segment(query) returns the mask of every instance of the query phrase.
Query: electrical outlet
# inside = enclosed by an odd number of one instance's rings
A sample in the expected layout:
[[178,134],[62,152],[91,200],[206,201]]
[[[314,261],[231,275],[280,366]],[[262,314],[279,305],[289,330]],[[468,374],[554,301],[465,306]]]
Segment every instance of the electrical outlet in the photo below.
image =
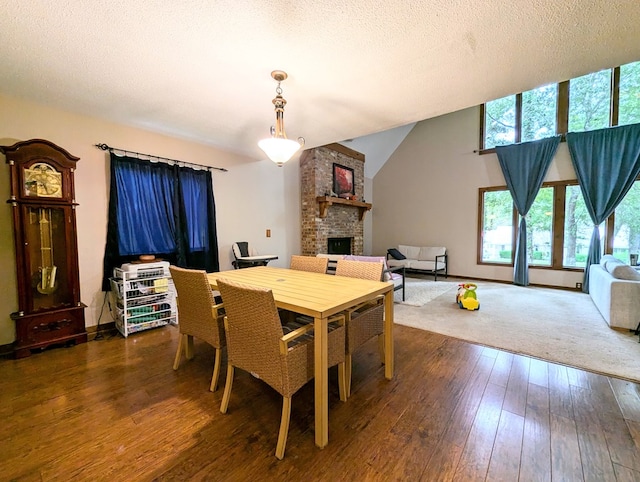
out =
[[581,291],[582,287],[582,283],[578,282],[576,284],[576,289],[580,289]]
[[266,236],[267,238],[271,237],[271,231],[270,229],[266,229]]

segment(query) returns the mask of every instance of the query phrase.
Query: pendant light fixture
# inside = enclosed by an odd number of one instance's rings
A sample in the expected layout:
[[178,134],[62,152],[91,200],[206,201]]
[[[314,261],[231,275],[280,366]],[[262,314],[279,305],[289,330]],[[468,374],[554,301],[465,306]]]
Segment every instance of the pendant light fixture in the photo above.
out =
[[278,82],[276,90],[276,96],[272,101],[275,107],[276,119],[276,125],[271,127],[271,137],[261,140],[258,144],[268,157],[280,167],[292,157],[300,148],[304,146],[304,138],[299,137],[297,141],[287,139],[284,127],[284,122],[283,118],[286,101],[282,96],[281,82],[288,78],[287,72],[276,70],[271,73],[272,78]]

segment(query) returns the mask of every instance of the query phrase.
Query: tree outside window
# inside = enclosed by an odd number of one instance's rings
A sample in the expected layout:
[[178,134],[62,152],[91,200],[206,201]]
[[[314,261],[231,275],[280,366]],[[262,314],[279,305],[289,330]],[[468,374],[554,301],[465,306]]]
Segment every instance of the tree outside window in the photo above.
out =
[[[482,121],[481,153],[493,152],[495,146],[535,140],[560,134],[598,129],[618,125],[640,123],[640,60],[614,68],[592,73],[556,84],[547,85],[528,91],[508,96],[485,103],[481,111],[483,116]],[[615,91],[618,95],[612,96]]]
[[611,68],[570,80],[569,87],[569,132],[585,131],[608,127],[610,126],[611,86]]
[[621,203],[617,207],[614,214],[614,228],[613,255],[625,263],[630,263],[629,253],[639,254],[640,250],[640,213],[638,209],[640,205],[640,182],[636,181]]
[[488,263],[500,263],[509,264],[513,262],[512,257],[512,248],[514,236],[513,215],[513,203],[511,195],[508,190],[494,190],[481,193],[483,201],[482,206],[482,231],[481,262]]
[[618,125],[626,125],[640,122],[640,61],[620,66],[619,110]]
[[486,103],[485,108],[485,137],[484,141],[487,148],[499,145],[506,145],[515,143],[516,96],[512,95]]
[[550,137],[555,135],[556,131],[556,117],[558,90],[558,84],[551,84],[522,93],[522,130],[521,141],[523,142],[536,140]]

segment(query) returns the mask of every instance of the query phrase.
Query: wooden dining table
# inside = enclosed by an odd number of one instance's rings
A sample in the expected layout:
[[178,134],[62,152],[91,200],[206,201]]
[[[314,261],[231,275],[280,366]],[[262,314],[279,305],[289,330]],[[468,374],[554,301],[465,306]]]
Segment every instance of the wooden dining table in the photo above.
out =
[[277,306],[284,309],[312,317],[314,321],[315,442],[318,447],[323,448],[328,442],[328,318],[360,303],[384,295],[385,309],[384,334],[385,378],[391,380],[394,374],[393,307],[393,282],[387,282],[366,280],[266,266],[260,266],[245,269],[208,273],[208,279],[213,290],[217,288],[217,280],[221,278],[249,285],[271,289]]

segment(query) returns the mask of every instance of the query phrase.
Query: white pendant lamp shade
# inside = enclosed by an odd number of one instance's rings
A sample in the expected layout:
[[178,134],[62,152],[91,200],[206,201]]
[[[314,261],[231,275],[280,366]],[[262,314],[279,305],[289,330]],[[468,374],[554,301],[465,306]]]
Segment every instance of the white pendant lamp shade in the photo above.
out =
[[268,157],[280,167],[286,162],[291,159],[296,152],[304,145],[304,138],[299,137],[297,141],[287,139],[284,128],[284,122],[283,118],[286,101],[282,96],[282,90],[279,84],[288,77],[284,71],[272,71],[271,76],[279,83],[276,92],[276,96],[272,101],[275,107],[276,117],[276,125],[271,127],[271,137],[261,140],[258,144]]
[[302,146],[296,141],[284,138],[271,137],[271,138],[262,139],[258,143],[259,147],[263,150],[268,157],[279,166],[281,166],[293,157],[293,156]]

